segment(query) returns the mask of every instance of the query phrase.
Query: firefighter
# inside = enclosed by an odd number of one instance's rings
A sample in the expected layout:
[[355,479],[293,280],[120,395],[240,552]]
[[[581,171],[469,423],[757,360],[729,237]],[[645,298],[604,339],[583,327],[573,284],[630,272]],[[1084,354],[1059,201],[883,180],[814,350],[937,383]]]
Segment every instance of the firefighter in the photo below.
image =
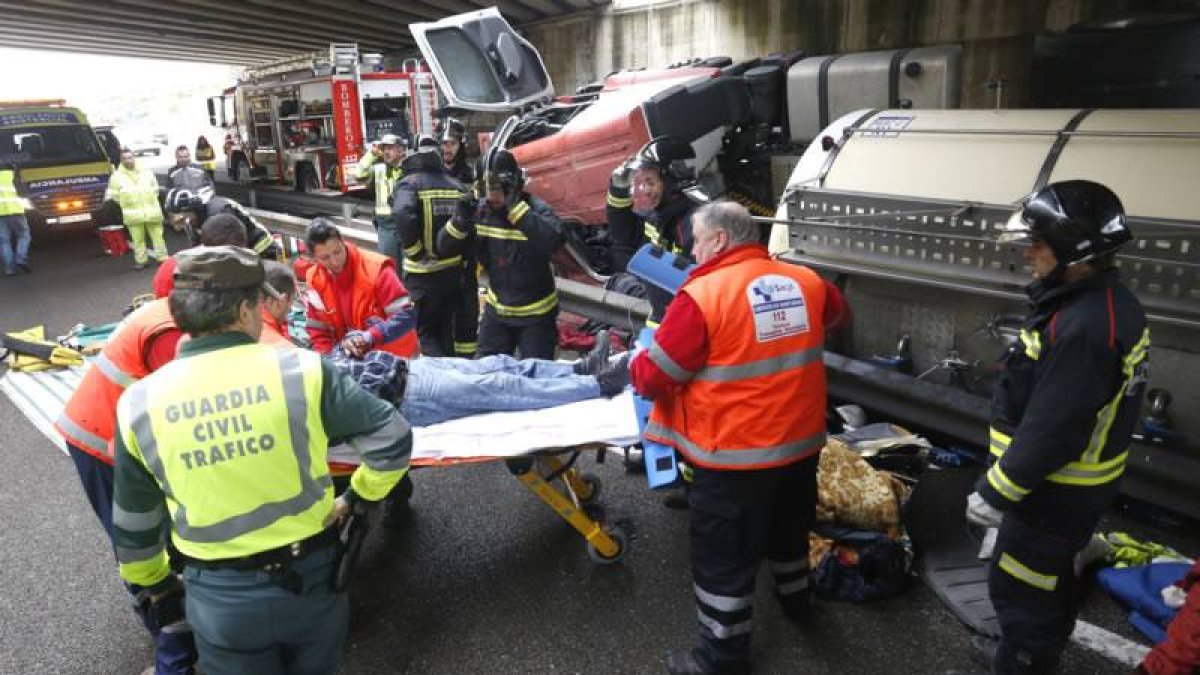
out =
[[6,275],[15,276],[17,268],[29,273],[31,269],[28,263],[28,253],[31,242],[30,229],[25,214],[25,201],[21,194],[25,189],[17,176],[15,164],[3,159],[0,163],[0,262]]
[[470,246],[487,275],[490,284],[479,330],[478,344],[480,356],[520,353],[521,358],[553,359],[557,343],[558,297],[550,258],[563,242],[562,225],[552,209],[543,201],[525,191],[525,175],[512,153],[502,148],[492,148],[479,160],[476,195],[460,200],[454,217],[439,234],[438,244],[443,255],[456,255]]
[[1028,241],[1023,255],[1035,279],[1026,289],[1033,306],[1017,340],[1004,355],[1004,371],[993,395],[990,451],[995,459],[968,499],[967,518],[976,524],[1000,528],[989,570],[989,591],[1003,634],[993,653],[991,671],[1002,675],[1054,673],[1076,620],[1079,586],[1073,566],[1075,555],[1088,543],[1099,518],[1116,496],[1147,376],[1149,333],[1143,308],[1114,267],[1114,254],[1132,238],[1120,200],[1106,187],[1087,180],[1071,180],[1048,185],[1026,198],[1002,235],[1002,241]]
[[645,438],[676,448],[694,470],[688,497],[691,523],[691,559],[699,621],[699,644],[693,649],[669,655],[666,667],[674,675],[738,674],[750,671],[752,606],[758,567],[764,558],[769,561],[777,596],[786,615],[800,621],[810,612],[808,533],[815,516],[817,463],[825,438],[826,385],[821,352],[829,316],[840,304],[832,287],[809,269],[772,260],[759,241],[759,227],[743,206],[722,200],[699,208],[693,216],[695,254],[698,262],[672,302],[649,348],[639,352],[630,365],[636,391],[654,402]]
[[[146,303],[124,319],[105,344],[99,356],[88,366],[78,387],[67,401],[61,414],[55,422],[56,430],[62,435],[88,501],[110,540],[115,543],[113,528],[114,461],[112,449],[118,400],[128,385],[145,377],[173,359],[182,334],[169,312],[166,298]],[[197,660],[191,630],[182,624],[164,632],[148,620],[148,592],[140,585],[130,584],[126,587],[135,598],[134,609],[155,639],[155,666],[152,672],[162,675],[190,675]]]
[[129,231],[133,246],[135,259],[135,268],[140,270],[146,267],[149,255],[147,251],[146,240],[148,236],[153,247],[152,255],[158,263],[166,260],[168,253],[163,233],[163,215],[159,200],[159,185],[153,171],[138,166],[132,151],[128,148],[123,148],[121,154],[121,166],[111,175],[104,200],[116,202],[121,208],[125,227]]
[[382,136],[359,161],[356,170],[356,177],[361,181],[366,181],[373,185],[375,200],[373,222],[378,238],[378,250],[393,259],[398,267],[402,264],[400,237],[393,215],[391,201],[396,185],[403,173],[401,166],[405,150],[404,142],[398,135],[388,133]]
[[245,228],[247,240],[247,246],[264,259],[279,259],[280,249],[269,230],[255,219],[249,212],[236,201],[223,197],[215,196],[211,189],[203,189],[196,191],[184,188],[175,188],[169,190],[164,201],[169,216],[173,223],[186,220],[185,228],[193,246],[200,243],[199,234],[200,226],[209,219],[222,214],[228,214],[237,218]]
[[403,177],[397,184],[392,198],[393,218],[399,232],[403,256],[404,280],[416,309],[416,326],[422,353],[427,356],[453,356],[455,352],[455,320],[463,291],[463,260],[461,254],[439,255],[436,237],[445,224],[454,214],[458,200],[465,195],[465,188],[445,171],[436,139],[423,135],[417,142],[416,152],[404,160],[402,165]]
[[[202,669],[208,673],[333,673],[348,629],[348,597],[331,586],[338,550],[337,522],[348,514],[355,501],[377,502],[406,474],[413,439],[409,427],[394,407],[369,395],[313,352],[259,345],[261,295],[275,295],[264,283],[263,262],[249,250],[233,247],[204,247],[181,252],[169,307],[176,324],[193,338],[181,346],[178,359],[130,386],[119,402],[115,443],[114,540],[122,578],[151,590],[151,612],[158,626],[179,621],[185,613],[195,635]],[[363,458],[345,493],[335,499],[325,457],[330,438],[348,439]],[[184,563],[183,586],[170,571],[162,533],[167,527]]]
[[[459,296],[460,301],[454,319],[454,354],[459,357],[470,358],[476,353],[479,316],[479,303],[477,265],[471,247],[467,247],[463,256],[462,272],[463,276],[462,285],[463,291]],[[467,141],[466,128],[462,121],[454,118],[446,118],[442,126],[441,137],[442,160],[447,172],[470,190],[475,180],[475,172],[467,158]]]
[[[633,156],[614,170],[611,177],[606,207],[606,216],[612,240],[611,251],[613,270],[624,271],[631,256],[646,241],[687,258],[692,259],[692,216],[699,204],[684,193],[684,189],[692,180],[692,173],[686,162],[696,156],[690,145],[668,136],[661,136],[648,142]],[[652,310],[646,324],[653,328],[661,321],[672,296],[652,285],[646,289]]]
[[310,222],[306,232],[306,246],[316,263],[306,271],[306,326],[313,350],[326,355],[339,346],[352,357],[360,358],[369,350],[383,350],[400,356],[411,357],[418,353],[418,341],[414,333],[415,321],[412,302],[390,258],[379,253],[363,250],[343,239],[335,224],[326,217],[317,217]]

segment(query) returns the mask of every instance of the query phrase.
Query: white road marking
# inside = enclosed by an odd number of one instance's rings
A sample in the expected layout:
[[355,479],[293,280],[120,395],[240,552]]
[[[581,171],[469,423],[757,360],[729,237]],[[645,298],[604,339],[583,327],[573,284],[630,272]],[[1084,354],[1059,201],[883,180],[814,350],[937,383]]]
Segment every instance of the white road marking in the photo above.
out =
[[1077,621],[1071,640],[1088,649],[1131,668],[1135,668],[1144,659],[1150,648],[1109,631],[1084,621]]

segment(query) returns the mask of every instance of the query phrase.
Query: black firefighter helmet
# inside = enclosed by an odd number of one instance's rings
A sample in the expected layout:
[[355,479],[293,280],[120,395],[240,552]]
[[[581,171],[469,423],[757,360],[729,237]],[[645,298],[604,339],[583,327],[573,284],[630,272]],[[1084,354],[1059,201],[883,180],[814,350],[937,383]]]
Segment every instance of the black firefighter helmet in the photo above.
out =
[[690,144],[668,135],[662,135],[649,140],[627,163],[627,167],[632,170],[645,169],[656,169],[665,180],[677,186],[694,178],[694,172],[685,162],[696,157],[695,152]]
[[1104,185],[1088,180],[1068,180],[1050,184],[1032,193],[1023,200],[1020,208],[1009,221],[1000,239],[1004,242],[1043,240],[1054,253],[1059,265],[1066,266],[1087,262],[1115,251],[1134,238],[1127,224],[1123,206],[1117,195]]
[[525,173],[512,153],[508,149],[492,147],[479,158],[476,174],[486,190],[499,189],[509,194],[523,190],[526,179]]

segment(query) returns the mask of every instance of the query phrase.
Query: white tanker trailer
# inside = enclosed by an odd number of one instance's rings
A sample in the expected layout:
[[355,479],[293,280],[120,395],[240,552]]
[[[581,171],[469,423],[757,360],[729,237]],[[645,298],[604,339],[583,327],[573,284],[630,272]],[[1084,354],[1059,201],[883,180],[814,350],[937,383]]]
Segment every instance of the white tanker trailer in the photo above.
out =
[[784,259],[811,266],[842,286],[856,314],[852,331],[827,354],[831,394],[976,448],[986,448],[989,394],[999,357],[1027,308],[1023,287],[1032,280],[1017,246],[997,243],[997,235],[1024,196],[1050,182],[1084,177],[1105,184],[1121,196],[1136,238],[1117,259],[1124,278],[1145,305],[1152,331],[1151,381],[1122,489],[1130,495],[1193,517],[1200,517],[1200,247],[1200,111],[1196,110],[865,110],[845,115],[826,128],[803,156],[792,173],[771,230],[770,248]]

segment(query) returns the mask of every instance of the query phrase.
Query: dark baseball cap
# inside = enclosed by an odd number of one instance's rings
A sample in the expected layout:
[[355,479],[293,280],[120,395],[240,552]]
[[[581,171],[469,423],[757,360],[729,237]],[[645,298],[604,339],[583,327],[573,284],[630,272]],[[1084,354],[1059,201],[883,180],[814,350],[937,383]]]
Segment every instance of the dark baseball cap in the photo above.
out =
[[283,296],[265,282],[265,270],[261,259],[249,249],[228,245],[218,246],[199,246],[181,251],[175,255],[177,266],[174,276],[174,287],[178,289],[213,291],[260,287],[269,296],[277,299]]

